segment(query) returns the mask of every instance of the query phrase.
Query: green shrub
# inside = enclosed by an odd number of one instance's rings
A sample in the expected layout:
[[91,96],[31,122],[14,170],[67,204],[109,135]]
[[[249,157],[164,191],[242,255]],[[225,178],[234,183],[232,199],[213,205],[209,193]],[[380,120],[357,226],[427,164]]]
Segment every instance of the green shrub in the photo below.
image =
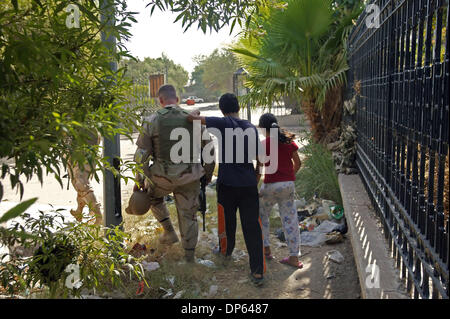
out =
[[58,211],[53,212],[40,212],[39,216],[32,216],[26,213],[22,214],[23,222],[16,223],[7,229],[0,227],[0,245],[10,246],[10,254],[0,256],[0,287],[10,295],[16,294],[26,296],[32,293],[42,292],[44,297],[57,298],[79,297],[84,291],[105,292],[124,287],[126,280],[145,281],[144,272],[141,264],[126,252],[126,244],[130,237],[118,227],[114,229],[80,223],[66,223],[64,216]]
[[302,152],[305,156],[305,158],[302,162],[302,167],[297,174],[296,179],[296,189],[298,194],[306,199],[311,199],[315,195],[320,198],[331,200],[342,205],[342,200],[339,187],[338,179],[331,153],[327,149],[325,146],[310,141],[303,149]]

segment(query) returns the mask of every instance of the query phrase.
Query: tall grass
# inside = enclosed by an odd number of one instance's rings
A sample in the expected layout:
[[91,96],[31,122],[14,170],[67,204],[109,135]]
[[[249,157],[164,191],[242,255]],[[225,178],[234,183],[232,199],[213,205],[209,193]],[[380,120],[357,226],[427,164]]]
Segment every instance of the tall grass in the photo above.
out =
[[316,194],[319,198],[331,200],[341,205],[342,205],[342,200],[337,175],[331,153],[325,146],[311,142],[303,148],[302,152],[305,156],[305,158],[302,162],[302,167],[297,174],[296,179],[296,190],[298,194],[308,200],[312,198]]

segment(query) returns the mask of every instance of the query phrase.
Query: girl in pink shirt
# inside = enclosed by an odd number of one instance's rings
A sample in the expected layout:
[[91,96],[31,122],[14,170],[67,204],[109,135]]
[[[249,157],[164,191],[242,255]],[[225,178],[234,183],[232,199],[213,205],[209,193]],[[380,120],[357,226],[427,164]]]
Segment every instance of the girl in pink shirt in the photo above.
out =
[[[276,117],[273,114],[267,113],[260,117],[259,123],[259,127],[265,129],[266,140],[264,142],[267,156],[270,156],[270,128],[278,128],[278,166],[275,173],[271,174],[265,174],[263,183],[260,190],[260,216],[263,230],[264,248],[266,259],[273,259],[270,248],[269,235],[270,226],[269,221],[270,212],[277,202],[279,208],[279,212],[290,255],[279,262],[299,268],[304,267],[298,258],[300,253],[300,234],[296,208],[294,204],[295,184],[295,176],[301,165],[301,162],[297,151],[298,147],[294,141],[295,135],[279,128]],[[270,165],[267,162],[265,166]]]

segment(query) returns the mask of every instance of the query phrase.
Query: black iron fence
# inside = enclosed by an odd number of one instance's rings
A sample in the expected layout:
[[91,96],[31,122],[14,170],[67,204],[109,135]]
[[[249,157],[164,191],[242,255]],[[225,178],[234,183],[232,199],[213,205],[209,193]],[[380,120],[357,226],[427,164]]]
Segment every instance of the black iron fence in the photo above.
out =
[[448,298],[449,270],[448,172],[449,162],[448,148],[449,134],[449,50],[448,29],[449,23],[448,0],[381,0],[372,2],[380,8],[379,25],[373,18],[374,7],[361,15],[349,38],[349,60],[350,64],[349,83],[357,97],[357,110],[356,119],[358,134],[357,166],[384,226],[384,231],[397,266],[409,292],[415,298]]

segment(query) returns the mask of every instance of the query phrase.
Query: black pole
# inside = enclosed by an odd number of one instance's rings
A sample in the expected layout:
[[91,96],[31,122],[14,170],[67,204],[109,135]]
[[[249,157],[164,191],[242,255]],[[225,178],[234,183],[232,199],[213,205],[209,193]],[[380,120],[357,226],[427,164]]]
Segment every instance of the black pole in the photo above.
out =
[[[104,170],[104,183],[103,187],[104,193],[104,226],[109,227],[113,227],[118,225],[122,222],[121,203],[121,195],[120,178],[115,176],[110,170]],[[120,136],[117,134],[111,139],[104,138],[104,157],[107,157],[109,164],[113,166],[116,170],[119,170],[120,162]],[[115,24],[114,12],[115,10],[113,1],[107,0],[101,0],[101,22],[111,26]],[[114,51],[116,46],[116,41],[115,37],[103,31],[101,33],[101,38],[104,45]],[[113,72],[117,72],[117,63],[111,58],[110,67]]]

